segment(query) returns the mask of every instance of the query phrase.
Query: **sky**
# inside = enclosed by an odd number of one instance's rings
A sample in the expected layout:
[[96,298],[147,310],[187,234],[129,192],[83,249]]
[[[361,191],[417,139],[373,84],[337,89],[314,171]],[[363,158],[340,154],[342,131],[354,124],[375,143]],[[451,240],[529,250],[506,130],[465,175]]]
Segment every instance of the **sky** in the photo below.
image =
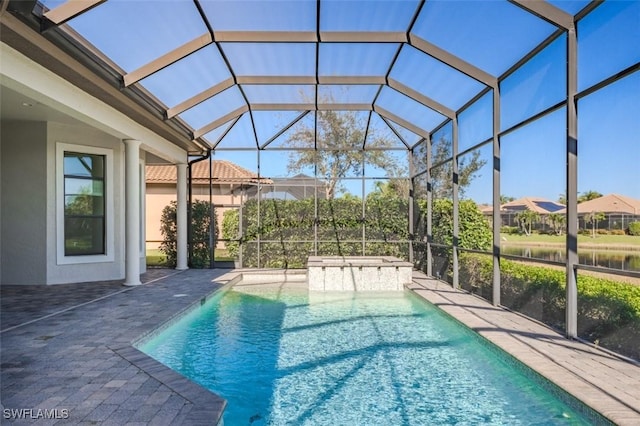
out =
[[[556,29],[550,24],[509,3],[500,1],[427,1],[411,32],[497,77]],[[578,190],[622,194],[640,199],[640,71],[578,101]],[[128,73],[207,31],[191,0],[110,0],[71,20],[69,24]],[[223,43],[210,45],[139,82],[170,108],[231,76],[225,62],[229,62],[237,76],[262,75],[315,75],[316,45],[309,43]],[[390,78],[456,111],[483,88],[482,84],[408,45],[388,44],[336,43],[322,44],[318,55],[320,75],[383,75],[392,63]],[[562,107],[534,122],[501,136],[501,193],[512,197],[535,196],[556,200],[565,190],[566,109]],[[583,90],[640,61],[640,1],[607,1],[578,23],[578,92]],[[566,38],[564,34],[501,83],[501,132],[566,99]],[[238,2],[216,0],[200,2],[215,30],[266,30],[315,31],[316,1]],[[320,31],[405,31],[416,11],[417,0],[390,1],[324,1],[320,3]],[[292,103],[313,97],[312,85],[243,85],[243,91],[235,86],[179,115],[196,130],[246,104],[244,96],[252,103]],[[374,103],[430,132],[443,121],[445,116],[386,86],[377,97],[377,86],[331,87],[320,86],[321,93],[347,102]],[[459,115],[459,146],[462,151],[488,140],[492,134],[492,97],[491,92]],[[258,144],[262,144],[303,111],[254,112]],[[491,203],[491,146],[479,148],[487,163],[464,194],[480,203]],[[253,126],[246,113],[227,134],[220,147],[248,148],[256,145]],[[281,152],[264,155],[259,168],[263,176],[286,175],[287,154]],[[214,158],[228,159],[257,172],[256,152],[219,151]],[[588,1],[554,1],[550,3],[571,14],[577,13]],[[227,130],[228,122],[204,137],[213,142]],[[392,135],[375,113],[373,127]],[[60,0],[45,0],[46,6],[55,7]],[[282,146],[286,133],[270,146]],[[312,112],[301,123],[313,123]],[[359,184],[349,186],[360,192]],[[397,127],[405,135],[412,133]],[[371,170],[378,177],[380,170]]]

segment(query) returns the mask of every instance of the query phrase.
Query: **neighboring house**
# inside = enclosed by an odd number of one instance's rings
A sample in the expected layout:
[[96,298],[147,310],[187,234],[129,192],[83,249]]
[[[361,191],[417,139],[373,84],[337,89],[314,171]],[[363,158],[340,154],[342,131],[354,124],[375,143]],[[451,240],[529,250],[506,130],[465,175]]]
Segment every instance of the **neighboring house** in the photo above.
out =
[[[558,213],[564,210],[566,205],[553,201],[538,197],[523,197],[501,205],[501,220],[502,226],[519,226],[516,217],[520,212],[527,210],[532,211],[540,215],[541,219],[552,213]],[[547,225],[546,220],[542,220],[533,226],[534,229],[546,229]]]
[[[263,199],[280,199],[297,200],[313,197],[318,186],[318,197],[323,198],[326,192],[322,183],[314,178],[302,174],[289,178],[258,178],[256,173],[226,160],[211,160],[211,180],[208,160],[192,164],[192,194],[193,200],[209,201],[211,183],[211,200],[215,206],[218,230],[221,229],[224,211],[240,207],[245,200],[257,197],[259,182]],[[163,239],[160,229],[162,212],[164,208],[176,199],[176,188],[177,172],[175,165],[146,165],[146,210],[145,215],[146,249],[157,249]]]
[[[229,209],[239,207],[245,198],[255,196],[259,182],[269,185],[272,181],[268,179],[259,179],[256,173],[225,160],[211,160],[211,181],[210,177],[210,162],[206,160],[192,164],[192,194],[193,200],[209,201],[210,192],[209,187],[211,183],[211,198],[217,213],[217,224],[220,229],[224,212]],[[169,164],[165,165],[146,165],[146,212],[145,223],[147,248],[157,248],[163,238],[160,231],[162,211],[172,201],[176,201],[176,192],[177,172],[175,166]]]
[[565,208],[563,204],[553,201],[538,197],[523,197],[501,205],[501,210],[507,212],[519,212],[525,210],[533,211],[541,215],[543,215],[557,212]]
[[[597,228],[611,230],[616,229],[621,230],[625,230],[628,226],[630,222],[640,221],[640,200],[626,196],[617,194],[609,194],[587,201],[583,202],[577,205],[577,210],[579,222],[579,228],[590,228],[588,216],[593,213],[604,213],[604,219],[598,222]],[[564,214],[566,210],[564,209],[559,212]]]
[[[580,229],[591,229],[588,216],[594,213],[604,213],[604,218],[597,223],[597,229],[620,230],[625,230],[631,222],[640,221],[640,200],[617,194],[610,194],[578,204],[577,210]],[[536,197],[524,197],[501,205],[502,226],[519,226],[514,217],[523,210],[531,210],[541,215],[541,221],[533,228],[538,229],[546,229],[548,224],[544,217],[552,213],[566,215],[566,207],[560,203]],[[490,214],[488,210],[483,214]]]
[[324,181],[309,176],[304,174],[299,174],[289,178],[273,178],[270,188],[266,188],[263,192],[265,198],[292,200],[298,200],[315,197],[317,187],[317,197],[320,199],[326,199],[326,186]]

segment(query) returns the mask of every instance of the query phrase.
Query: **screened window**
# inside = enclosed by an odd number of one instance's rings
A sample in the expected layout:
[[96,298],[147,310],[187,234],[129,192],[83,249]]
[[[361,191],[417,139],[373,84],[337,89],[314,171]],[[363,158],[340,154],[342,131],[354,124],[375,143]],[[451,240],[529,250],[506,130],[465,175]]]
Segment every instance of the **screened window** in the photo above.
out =
[[105,233],[105,169],[106,157],[102,155],[77,153],[65,151],[63,167],[64,171],[64,252],[65,256],[89,255],[106,254]]

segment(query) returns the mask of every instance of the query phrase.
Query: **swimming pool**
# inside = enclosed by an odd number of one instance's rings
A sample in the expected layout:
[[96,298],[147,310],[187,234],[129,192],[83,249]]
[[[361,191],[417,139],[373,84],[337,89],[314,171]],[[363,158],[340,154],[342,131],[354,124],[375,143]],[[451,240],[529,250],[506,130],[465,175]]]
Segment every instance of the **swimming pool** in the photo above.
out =
[[271,284],[234,285],[234,287],[218,294],[139,346],[142,351],[227,399],[228,403],[224,416],[225,425],[302,424],[407,425],[442,424],[590,424],[595,421],[548,391],[552,386],[535,378],[506,355],[502,356],[474,333],[410,292],[309,293],[303,283]]

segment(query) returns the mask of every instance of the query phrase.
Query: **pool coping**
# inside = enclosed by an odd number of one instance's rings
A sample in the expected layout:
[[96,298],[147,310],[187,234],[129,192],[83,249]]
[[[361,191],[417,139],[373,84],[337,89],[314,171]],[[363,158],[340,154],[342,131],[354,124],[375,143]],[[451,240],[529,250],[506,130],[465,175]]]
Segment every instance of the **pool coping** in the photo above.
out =
[[119,347],[107,346],[125,360],[161,383],[169,389],[192,403],[193,407],[186,417],[185,422],[192,425],[222,424],[222,416],[227,403],[225,399],[173,370],[139,350],[132,345],[124,345]]

